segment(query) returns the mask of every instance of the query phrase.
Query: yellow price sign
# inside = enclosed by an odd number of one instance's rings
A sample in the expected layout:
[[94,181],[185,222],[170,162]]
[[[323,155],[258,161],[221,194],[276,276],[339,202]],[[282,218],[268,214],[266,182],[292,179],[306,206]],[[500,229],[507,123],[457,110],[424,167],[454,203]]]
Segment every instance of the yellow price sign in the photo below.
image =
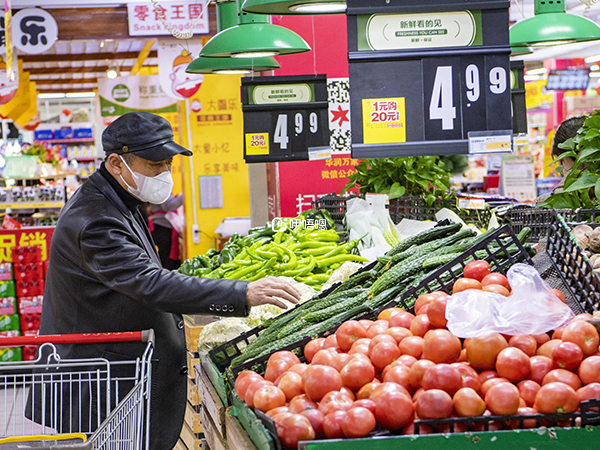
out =
[[245,133],[246,145],[246,155],[269,155],[269,133]]
[[363,140],[365,144],[391,143],[406,142],[406,131],[405,98],[366,99],[362,99],[363,125]]

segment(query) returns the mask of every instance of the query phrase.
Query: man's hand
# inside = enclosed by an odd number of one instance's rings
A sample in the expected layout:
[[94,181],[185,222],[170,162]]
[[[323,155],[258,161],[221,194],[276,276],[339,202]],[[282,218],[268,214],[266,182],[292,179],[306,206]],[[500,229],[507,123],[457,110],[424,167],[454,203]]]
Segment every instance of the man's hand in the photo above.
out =
[[287,306],[279,299],[284,299],[296,305],[301,297],[298,292],[289,282],[270,276],[266,277],[252,282],[248,284],[246,303],[249,306],[258,306],[264,304],[271,304],[286,310]]

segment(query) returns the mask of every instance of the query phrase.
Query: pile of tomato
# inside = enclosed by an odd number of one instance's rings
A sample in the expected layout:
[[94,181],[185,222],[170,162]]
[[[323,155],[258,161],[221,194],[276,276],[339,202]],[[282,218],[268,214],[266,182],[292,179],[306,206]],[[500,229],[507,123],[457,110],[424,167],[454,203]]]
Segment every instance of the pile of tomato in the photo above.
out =
[[[385,309],[376,320],[350,320],[344,323],[330,337],[311,340],[304,349],[304,356],[309,364],[302,363],[296,355],[288,351],[275,352],[268,360],[264,377],[253,371],[242,372],[235,381],[235,391],[249,406],[266,413],[275,421],[282,446],[295,450],[299,441],[317,439],[362,438],[379,427],[403,434],[414,434],[414,420],[491,415],[527,415],[539,413],[569,413],[578,410],[581,401],[600,398],[600,368],[599,335],[595,327],[583,319],[591,316],[584,313],[550,334],[511,336],[492,333],[462,341],[447,330],[445,312],[448,295],[442,291],[419,296],[415,305],[416,316],[400,308]],[[455,283],[455,291],[476,288],[511,295],[510,284],[502,274],[492,273],[485,262],[475,261],[465,268],[464,277]],[[458,422],[453,431],[467,431],[467,423]],[[535,428],[536,420],[528,419],[522,424],[526,428]],[[430,427],[420,425],[420,434],[434,432]],[[503,424],[491,422],[490,429],[500,429]],[[516,421],[508,425],[518,429]]]

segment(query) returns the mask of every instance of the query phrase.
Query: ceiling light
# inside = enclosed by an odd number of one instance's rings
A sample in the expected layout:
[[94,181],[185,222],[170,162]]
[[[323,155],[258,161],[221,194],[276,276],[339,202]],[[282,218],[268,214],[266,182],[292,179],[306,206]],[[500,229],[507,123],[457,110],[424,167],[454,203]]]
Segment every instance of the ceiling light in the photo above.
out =
[[[273,70],[280,68],[280,64],[272,57],[236,58],[212,58],[200,56],[188,64],[186,72],[191,73],[212,74],[220,74],[224,75],[235,74],[249,74],[253,72],[259,72]],[[237,8],[235,2],[216,2],[217,18],[217,27],[219,32],[237,25]]]
[[534,0],[534,10],[535,16],[518,22],[510,28],[510,46],[547,46],[600,39],[600,27],[587,18],[565,13],[565,5],[563,0],[550,1],[544,0]]
[[592,72],[588,75],[591,77],[597,78],[600,77],[600,72]]
[[533,75],[524,75],[524,80],[527,81],[536,81],[544,79],[544,77],[543,76]]
[[[220,32],[207,42],[199,55],[205,57],[249,57],[281,55],[300,53],[310,51],[310,47],[302,37],[285,27],[269,24],[267,16],[263,15],[238,12],[238,24]],[[240,11],[242,0],[236,0],[237,11]]]
[[600,66],[596,64],[596,65],[591,66],[590,69],[592,71],[596,71],[600,70]]
[[74,92],[72,93],[66,93],[66,98],[91,98],[95,97],[96,94],[93,92]]
[[331,14],[344,13],[346,10],[346,1],[334,0],[329,1],[323,0],[245,0],[242,6],[242,11],[251,13],[262,14],[281,15],[304,14]]
[[119,76],[120,74],[119,68],[115,62],[111,62],[106,72],[107,79],[108,78],[113,79]]
[[542,75],[546,73],[548,69],[544,68],[536,68],[538,69],[526,70],[526,74],[529,75]]
[[48,99],[65,98],[65,94],[63,93],[42,93],[38,94],[38,96],[39,99]]
[[596,55],[589,57],[585,58],[585,63],[594,63],[600,61],[600,55]]

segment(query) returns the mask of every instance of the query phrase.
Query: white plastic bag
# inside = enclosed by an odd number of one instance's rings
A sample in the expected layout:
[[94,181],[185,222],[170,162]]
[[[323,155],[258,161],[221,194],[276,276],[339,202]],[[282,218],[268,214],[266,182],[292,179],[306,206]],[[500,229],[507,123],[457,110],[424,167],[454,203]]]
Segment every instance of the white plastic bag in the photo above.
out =
[[453,295],[447,300],[446,312],[447,326],[450,332],[461,338],[472,338],[494,332],[510,335],[538,335],[555,329],[569,322],[575,316],[570,308],[564,303],[552,292],[552,288],[542,279],[534,267],[524,264],[516,264],[507,272],[507,277],[511,286],[513,294],[509,297],[479,290],[467,290]]
[[384,254],[393,247],[385,240],[384,233],[395,232],[394,225],[390,218],[389,213],[385,207],[385,199],[381,197],[375,197],[371,203],[365,200],[358,198],[354,198],[347,201],[346,224],[349,231],[349,239],[352,240],[362,238],[358,246],[360,255],[372,261]]

